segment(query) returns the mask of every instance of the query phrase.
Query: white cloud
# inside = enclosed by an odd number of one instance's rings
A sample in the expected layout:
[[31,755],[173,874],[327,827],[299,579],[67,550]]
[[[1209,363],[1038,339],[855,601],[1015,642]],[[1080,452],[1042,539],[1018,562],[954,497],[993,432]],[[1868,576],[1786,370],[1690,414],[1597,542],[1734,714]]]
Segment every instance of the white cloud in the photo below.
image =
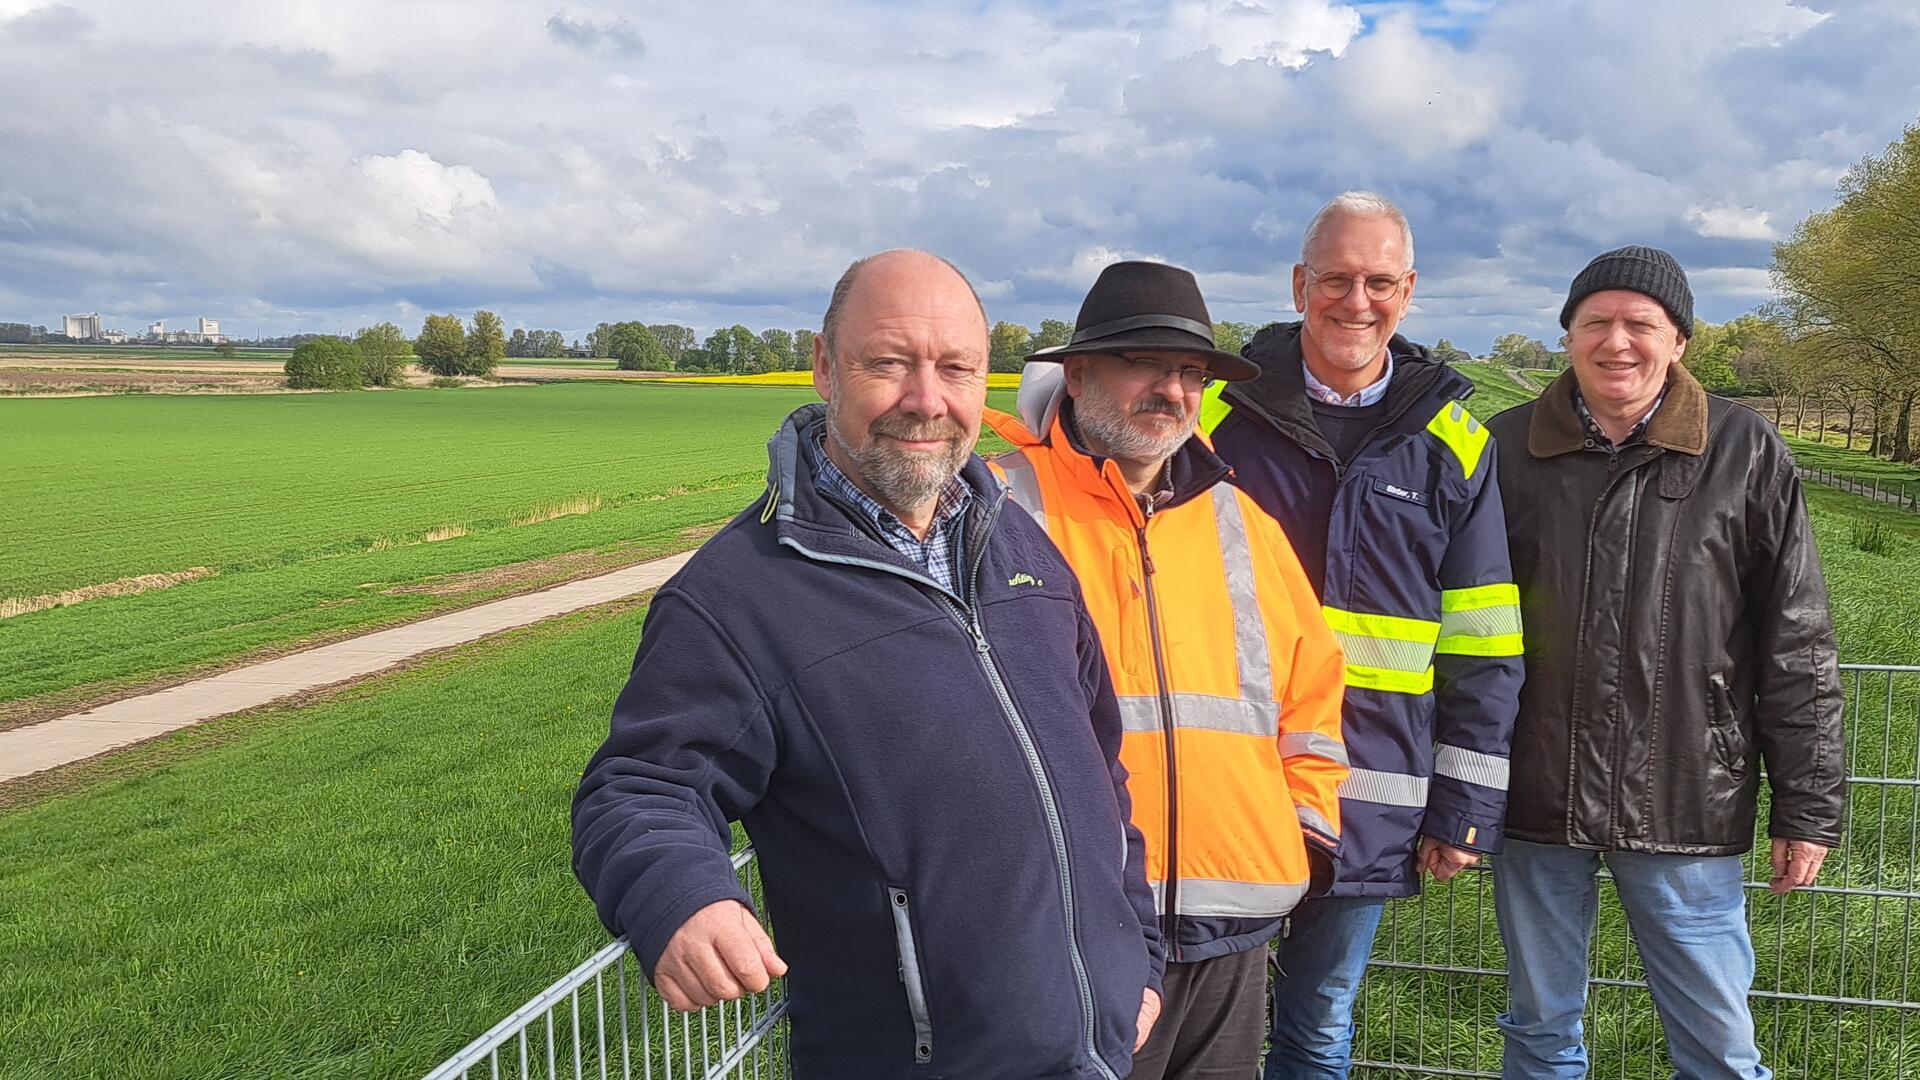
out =
[[1509,328],[1553,340],[1558,298],[1594,252],[1631,241],[1665,246],[1696,271],[1704,318],[1729,318],[1762,298],[1770,243],[1831,198],[1840,173],[1896,136],[1920,97],[1920,20],[1902,0],[1865,0],[1822,14],[1786,0],[1539,0],[1491,5],[1484,0],[1121,0],[1108,4],[874,5],[863,0],[664,7],[614,0],[533,9],[511,0],[394,10],[375,0],[286,0],[273,4],[0,1],[0,318],[49,323],[64,309],[121,313],[124,326],[204,312],[287,331],[490,306],[514,322],[580,331],[610,317],[799,326],[816,319],[827,288],[852,257],[888,246],[921,245],[950,256],[990,292],[996,318],[1069,317],[1102,264],[1118,257],[1163,257],[1197,271],[1220,318],[1286,317],[1286,280],[1306,218],[1334,192],[1369,187],[1401,202],[1419,235],[1420,301],[1408,332],[1477,347]]
[[1721,205],[1696,207],[1687,215],[1695,224],[1697,233],[1703,237],[1744,240],[1778,240],[1778,232],[1771,226],[1769,212],[1746,207]]

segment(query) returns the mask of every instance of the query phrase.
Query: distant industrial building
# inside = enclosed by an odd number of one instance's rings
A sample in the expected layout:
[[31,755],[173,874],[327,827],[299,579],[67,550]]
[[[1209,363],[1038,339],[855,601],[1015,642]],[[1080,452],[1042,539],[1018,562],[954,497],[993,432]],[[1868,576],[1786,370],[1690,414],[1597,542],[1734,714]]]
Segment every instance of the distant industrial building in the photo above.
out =
[[165,334],[164,321],[156,321],[150,324],[147,336],[150,340],[157,340],[163,338]]
[[102,337],[101,316],[97,313],[65,316],[63,331],[68,338],[77,341],[95,340]]
[[203,318],[198,318],[198,333],[203,340],[214,340],[223,338],[220,332],[218,320]]

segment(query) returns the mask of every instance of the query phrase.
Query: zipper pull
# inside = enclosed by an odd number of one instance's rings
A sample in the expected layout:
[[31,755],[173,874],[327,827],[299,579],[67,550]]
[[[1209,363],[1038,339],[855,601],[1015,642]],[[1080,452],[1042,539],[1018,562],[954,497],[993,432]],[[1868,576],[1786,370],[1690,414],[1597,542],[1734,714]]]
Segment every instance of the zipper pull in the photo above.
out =
[[1148,546],[1145,528],[1138,528],[1137,533],[1137,538],[1140,548],[1144,572],[1150,576],[1156,573]]
[[972,627],[977,652],[983,656],[990,652],[991,647],[982,627],[976,622]]

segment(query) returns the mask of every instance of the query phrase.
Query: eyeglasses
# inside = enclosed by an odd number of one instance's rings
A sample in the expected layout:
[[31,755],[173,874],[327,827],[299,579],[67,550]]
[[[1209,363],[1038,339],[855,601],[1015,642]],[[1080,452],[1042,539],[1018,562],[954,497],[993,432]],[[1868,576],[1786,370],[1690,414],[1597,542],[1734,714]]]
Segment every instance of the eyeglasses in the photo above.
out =
[[1318,288],[1323,297],[1333,300],[1345,299],[1351,292],[1356,281],[1363,281],[1365,294],[1370,300],[1378,302],[1392,299],[1400,290],[1411,271],[1398,275],[1322,274],[1308,267],[1307,272],[1310,284]]
[[1203,390],[1215,381],[1215,376],[1205,367],[1185,365],[1172,365],[1150,357],[1136,357],[1114,354],[1120,365],[1120,370],[1129,377],[1156,386],[1170,374],[1176,373],[1184,389],[1190,392]]

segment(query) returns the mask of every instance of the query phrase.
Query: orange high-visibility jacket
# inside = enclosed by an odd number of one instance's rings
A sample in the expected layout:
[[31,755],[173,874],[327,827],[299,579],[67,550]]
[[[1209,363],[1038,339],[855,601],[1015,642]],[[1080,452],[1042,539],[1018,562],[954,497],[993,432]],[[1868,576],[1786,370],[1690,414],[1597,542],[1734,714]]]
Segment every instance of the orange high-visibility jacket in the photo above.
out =
[[1280,526],[1226,479],[1230,471],[1198,434],[1172,458],[1172,497],[1149,511],[1130,492],[1116,464],[1078,450],[1060,421],[1058,391],[1031,413],[1044,438],[1014,416],[988,409],[986,421],[1016,449],[995,459],[1017,502],[1041,522],[1078,576],[1111,670],[1125,725],[1120,758],[1128,770],[1133,819],[1147,840],[1147,875],[1165,924],[1169,960],[1193,962],[1263,944],[1311,885],[1330,884],[1339,833],[1338,787],[1349,771],[1340,728],[1345,662],[1307,578]]

